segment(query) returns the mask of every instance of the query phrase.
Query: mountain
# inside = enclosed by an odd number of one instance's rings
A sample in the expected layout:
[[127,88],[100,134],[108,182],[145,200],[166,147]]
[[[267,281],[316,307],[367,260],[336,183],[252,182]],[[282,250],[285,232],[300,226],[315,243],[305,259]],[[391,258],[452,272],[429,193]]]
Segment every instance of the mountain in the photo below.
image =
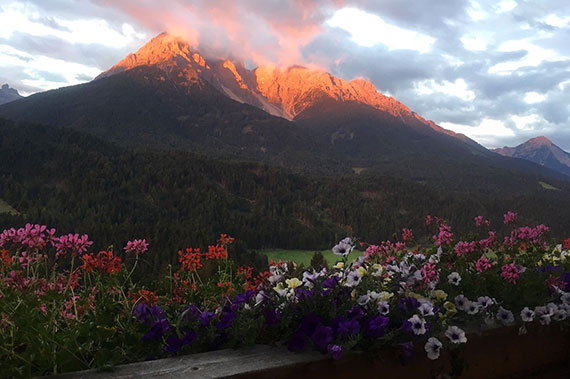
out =
[[[322,71],[295,66],[285,69],[265,66],[250,70],[234,60],[206,57],[191,49],[188,42],[163,32],[89,83],[36,94],[21,100],[0,106],[0,117],[16,120],[66,127],[90,133],[127,148],[192,151],[223,159],[260,161],[302,172],[330,175],[347,175],[355,172],[404,178],[452,190],[493,190],[506,187],[518,188],[521,180],[531,186],[546,178],[560,179],[561,175],[534,164],[497,156],[468,138],[446,130],[423,118],[395,99],[379,93],[372,84],[362,79],[356,79],[349,82]],[[532,178],[516,176],[515,172],[523,171]]]
[[528,160],[570,176],[570,154],[559,147],[547,138],[543,136],[539,136],[531,139],[515,147],[505,147],[492,150],[493,151],[504,156],[524,159]]
[[22,97],[15,88],[10,88],[8,84],[3,84],[0,90],[0,105],[3,104],[11,102],[18,99],[22,98]]
[[332,99],[338,102],[354,102],[368,105],[409,125],[420,126],[466,140],[466,137],[440,127],[431,121],[427,121],[397,100],[379,93],[373,84],[363,79],[355,79],[348,82],[323,71],[297,66],[282,69],[272,66],[261,66],[249,71],[242,63],[230,60],[210,59],[202,57],[199,53],[191,51],[187,41],[166,33],[162,33],[106,71],[97,77],[97,79],[108,77],[141,66],[157,66],[182,85],[197,84],[201,87],[205,80],[233,100],[255,106],[275,116],[292,120],[324,98]]

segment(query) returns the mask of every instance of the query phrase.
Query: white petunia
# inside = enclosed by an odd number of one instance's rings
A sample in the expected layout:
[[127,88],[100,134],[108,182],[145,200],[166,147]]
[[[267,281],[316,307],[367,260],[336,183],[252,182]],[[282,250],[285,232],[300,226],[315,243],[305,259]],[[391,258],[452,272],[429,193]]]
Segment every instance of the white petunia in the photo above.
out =
[[370,296],[366,294],[361,296],[357,299],[357,303],[362,306],[365,306],[370,300]]
[[559,308],[554,314],[552,317],[553,319],[554,320],[558,322],[563,321],[567,318],[567,314],[565,310],[561,308]]
[[443,345],[438,339],[434,337],[430,337],[427,341],[424,347],[428,357],[430,360],[434,360],[438,359],[440,355],[440,351]]
[[480,296],[482,297],[478,297],[477,302],[481,308],[481,309],[485,309],[492,305],[493,305],[494,302],[490,297],[486,296]]
[[467,339],[464,331],[456,326],[449,326],[445,333],[445,335],[453,344],[466,343]]
[[362,278],[358,271],[351,271],[348,275],[347,277],[346,286],[350,287],[354,287],[358,285],[360,282]]
[[478,302],[475,302],[469,301],[467,305],[466,306],[466,312],[471,315],[477,314],[479,311],[480,306]]
[[534,311],[537,318],[541,325],[549,325],[551,321],[551,317],[552,317],[554,313],[547,307],[545,306],[537,306]]
[[410,322],[412,330],[416,335],[422,335],[426,333],[426,329],[425,327],[426,321],[421,318],[417,315],[413,315],[412,317],[408,319],[408,322]]
[[500,322],[506,325],[511,324],[515,321],[514,316],[512,312],[500,306],[496,316],[496,317]]
[[463,294],[456,296],[454,299],[457,309],[461,310],[466,311],[466,308],[469,302],[469,299],[462,295]]
[[386,301],[381,300],[378,304],[378,312],[382,315],[387,315],[389,312],[389,303]]
[[526,307],[522,309],[520,314],[523,322],[532,322],[534,319],[535,313],[527,307]]
[[332,250],[335,255],[346,256],[355,248],[352,244],[352,240],[351,239],[347,237],[339,242],[339,243],[332,248]]
[[452,272],[452,273],[448,275],[448,282],[453,285],[457,287],[460,283],[462,278],[461,278],[460,274],[456,272]]
[[428,301],[425,301],[421,303],[420,307],[418,307],[418,310],[421,315],[425,317],[426,316],[434,316],[433,308],[433,304],[432,303]]
[[564,303],[566,304],[570,304],[570,293],[565,292],[561,294],[560,300]]

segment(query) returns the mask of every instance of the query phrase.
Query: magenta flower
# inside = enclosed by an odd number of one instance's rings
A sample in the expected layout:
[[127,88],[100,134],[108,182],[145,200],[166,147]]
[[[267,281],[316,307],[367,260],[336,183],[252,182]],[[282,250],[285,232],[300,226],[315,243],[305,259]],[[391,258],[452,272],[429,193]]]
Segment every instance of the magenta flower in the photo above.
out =
[[89,247],[94,243],[88,240],[88,236],[89,235],[85,234],[80,237],[79,234],[71,234],[70,234],[55,238],[56,258],[60,256],[64,256],[67,254],[75,255],[79,255],[85,253]]
[[516,223],[518,214],[514,212],[510,211],[508,211],[508,212],[504,214],[504,224],[512,224]]
[[433,236],[435,246],[444,245],[450,245],[453,239],[453,235],[451,232],[451,227],[441,222],[440,227],[439,234]]
[[477,272],[481,273],[482,272],[489,270],[492,266],[492,265],[489,259],[484,256],[482,256],[476,261],[475,265]]
[[48,229],[45,225],[31,224],[28,223],[22,228],[17,229],[13,228],[5,230],[0,234],[0,247],[5,245],[6,243],[10,243],[28,250],[43,249],[50,242],[53,246],[55,229]]
[[478,216],[474,218],[476,227],[484,226],[489,227],[491,223],[482,216]]
[[456,244],[455,249],[456,254],[458,257],[464,255],[466,255],[474,251],[476,247],[477,243],[475,241],[469,242],[463,241],[461,241]]
[[138,255],[143,253],[147,251],[149,245],[146,241],[146,239],[136,239],[138,240],[128,241],[125,247],[124,246],[124,251],[127,253],[133,253],[138,256]]
[[525,270],[520,268],[514,263],[509,263],[511,264],[506,264],[501,267],[501,276],[507,281],[512,284],[516,284],[518,279],[519,279],[521,273]]

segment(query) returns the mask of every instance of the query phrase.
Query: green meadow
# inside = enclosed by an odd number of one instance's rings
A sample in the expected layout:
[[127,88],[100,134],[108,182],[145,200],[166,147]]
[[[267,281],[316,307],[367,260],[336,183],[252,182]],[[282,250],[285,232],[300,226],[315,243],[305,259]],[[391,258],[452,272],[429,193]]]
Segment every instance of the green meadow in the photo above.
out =
[[[314,250],[297,250],[275,249],[269,249],[265,250],[260,250],[259,253],[266,255],[270,261],[272,258],[275,262],[279,260],[286,261],[291,261],[297,263],[298,265],[302,264],[305,266],[309,266],[311,259],[316,251]],[[334,265],[337,261],[341,260],[340,256],[333,254],[332,249],[320,251],[326,260],[330,265]],[[353,260],[363,254],[363,251],[354,250],[349,256],[349,260]]]

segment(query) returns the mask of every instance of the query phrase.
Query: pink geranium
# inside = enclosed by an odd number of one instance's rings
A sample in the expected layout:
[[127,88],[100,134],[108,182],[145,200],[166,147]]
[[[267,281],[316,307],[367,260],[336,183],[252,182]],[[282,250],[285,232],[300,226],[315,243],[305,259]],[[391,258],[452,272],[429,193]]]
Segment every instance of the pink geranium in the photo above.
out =
[[146,239],[136,239],[138,240],[128,241],[125,247],[124,248],[125,252],[129,253],[133,253],[137,255],[141,254],[147,251],[149,245],[146,241]]

